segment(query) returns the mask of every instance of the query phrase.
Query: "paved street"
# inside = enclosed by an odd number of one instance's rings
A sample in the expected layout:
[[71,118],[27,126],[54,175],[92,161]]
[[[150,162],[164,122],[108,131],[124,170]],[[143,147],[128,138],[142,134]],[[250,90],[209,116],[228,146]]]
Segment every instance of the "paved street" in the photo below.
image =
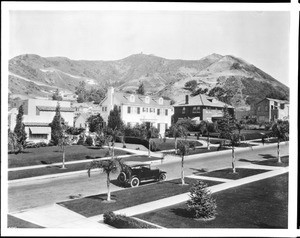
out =
[[[81,194],[81,196],[86,196],[106,192],[105,175],[95,171],[90,178],[85,173],[70,176],[19,183],[9,185],[8,197],[9,203],[9,212],[13,212],[40,206],[52,204],[56,202],[70,199],[69,196]],[[187,160],[185,164],[185,176],[191,175],[198,170],[204,169],[209,170],[231,166],[231,154],[221,154],[216,156],[198,159]],[[270,148],[260,147],[252,151],[236,152],[237,162],[237,167],[247,164],[248,162],[237,161],[240,159],[251,160],[258,160],[272,156],[276,156],[276,144]],[[177,162],[175,163],[162,164],[158,163],[158,167],[167,171],[169,180],[180,177],[180,164]],[[281,155],[288,155],[288,145],[283,143],[281,144]],[[112,185],[112,191],[122,189],[118,186]],[[116,179],[117,174],[114,174],[111,179]]]

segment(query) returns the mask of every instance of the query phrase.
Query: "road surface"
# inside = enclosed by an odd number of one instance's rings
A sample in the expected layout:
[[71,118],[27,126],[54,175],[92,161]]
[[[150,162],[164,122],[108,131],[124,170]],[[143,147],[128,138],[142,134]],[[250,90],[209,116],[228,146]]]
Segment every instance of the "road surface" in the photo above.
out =
[[[82,197],[106,192],[106,175],[95,171],[92,173],[90,179],[86,173],[55,178],[37,180],[35,181],[10,184],[8,188],[8,212],[14,212],[40,206],[47,205],[62,201],[69,200],[69,196],[74,196],[81,194]],[[231,153],[225,155],[222,154],[211,157],[198,159],[186,160],[185,163],[185,176],[190,175],[199,170],[212,170],[227,167],[231,167]],[[238,160],[243,159],[250,161],[257,160],[263,160],[272,156],[276,157],[276,144],[271,148],[260,147],[252,151],[236,152],[236,167],[243,165],[250,162],[243,162]],[[159,163],[156,165],[167,172],[167,179],[169,180],[181,177],[180,176],[180,164],[178,160],[176,163],[161,164]],[[281,155],[288,155],[288,144],[282,144],[280,148]],[[116,185],[112,184],[111,188],[113,192],[114,190],[124,189]],[[112,174],[112,182],[115,180],[118,174]]]

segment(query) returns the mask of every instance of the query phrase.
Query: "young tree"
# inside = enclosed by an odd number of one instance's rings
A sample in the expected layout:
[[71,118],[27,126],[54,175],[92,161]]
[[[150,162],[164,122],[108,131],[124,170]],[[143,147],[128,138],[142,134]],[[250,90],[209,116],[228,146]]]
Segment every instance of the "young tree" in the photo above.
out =
[[210,150],[210,129],[209,131],[210,122],[206,121],[201,121],[200,125],[200,129],[199,127],[201,133],[203,134],[203,133],[207,132],[207,149]]
[[238,129],[238,134],[239,140],[240,142],[241,136],[241,129],[242,131],[245,127],[245,125],[240,121],[241,122],[236,122],[235,124],[237,131]]
[[236,173],[235,162],[235,146],[239,145],[238,144],[238,135],[234,132],[236,129],[236,125],[233,119],[229,114],[227,106],[225,106],[223,110],[223,118],[218,121],[218,128],[220,132],[220,137],[225,139],[229,140],[229,145],[231,146],[232,152],[232,165],[233,173]]
[[16,124],[14,130],[14,132],[17,138],[17,141],[18,153],[23,151],[24,150],[27,137],[25,130],[25,126],[23,122],[23,118],[24,112],[23,106],[22,104],[19,108],[16,120]]
[[179,154],[181,157],[181,179],[182,185],[185,185],[184,174],[184,159],[187,154],[189,154],[189,145],[188,141],[182,140],[180,142],[179,140],[178,146],[178,150]]
[[281,163],[280,150],[280,142],[283,141],[287,140],[289,136],[289,123],[290,122],[286,121],[279,120],[273,124],[272,128],[272,132],[273,136],[277,137],[277,155],[278,163]]
[[55,116],[50,124],[51,128],[51,139],[54,145],[55,145],[59,146],[62,150],[62,167],[64,170],[65,166],[65,147],[67,144],[68,143],[66,134],[65,133],[66,128],[65,121],[61,115],[60,110],[60,105],[61,104],[57,103]]
[[154,144],[154,140],[152,144],[151,142],[151,138],[154,138],[158,136],[158,132],[157,128],[151,126],[147,131],[146,134],[146,138],[148,141],[148,156],[150,159],[150,154],[151,146],[155,145]]
[[175,140],[175,154],[177,154],[177,139],[180,137],[187,136],[188,132],[188,131],[184,126],[175,124],[170,127],[170,132],[173,136]]
[[110,181],[110,174],[112,173],[116,173],[119,169],[121,165],[120,164],[122,163],[120,159],[116,158],[110,158],[112,159],[104,160],[94,160],[89,164],[87,168],[88,175],[90,178],[90,173],[92,169],[102,169],[103,172],[106,173],[107,179],[106,178],[107,188],[107,201],[109,202],[113,201],[111,200]]
[[145,92],[144,85],[145,84],[141,83],[140,84],[136,92],[136,93],[141,95],[145,95]]
[[216,211],[217,207],[216,200],[212,198],[211,193],[207,188],[207,184],[200,180],[191,187],[189,197],[190,195],[190,200],[187,201],[188,211],[191,212],[192,216],[197,219],[201,218],[208,219],[213,218],[215,217],[217,213]]

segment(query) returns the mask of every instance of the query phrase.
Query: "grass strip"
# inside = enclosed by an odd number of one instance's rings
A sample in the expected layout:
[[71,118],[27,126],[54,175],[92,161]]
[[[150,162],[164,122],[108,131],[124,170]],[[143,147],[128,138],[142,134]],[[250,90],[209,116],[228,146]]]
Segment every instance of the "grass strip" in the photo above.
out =
[[225,169],[217,170],[209,172],[201,173],[202,172],[196,173],[194,174],[197,175],[198,175],[210,177],[214,177],[227,179],[231,179],[235,180],[262,173],[267,172],[270,170],[256,169],[240,168],[236,168],[236,173],[233,173],[233,172],[232,168],[227,168]]
[[[15,154],[8,154],[8,167],[11,168],[26,166],[46,164],[57,163],[62,161],[62,153],[59,147],[55,146],[50,147],[28,148],[23,153]],[[65,148],[66,163],[68,161],[85,160],[87,155],[97,157],[105,157],[109,149],[101,149],[97,147],[77,145],[67,146]],[[123,155],[130,154],[132,153],[122,151],[122,150],[115,149],[115,155]]]
[[[74,200],[58,203],[58,204],[63,206],[69,209],[86,217],[89,217],[102,214],[109,211],[114,211],[125,208],[153,201],[188,192],[192,184],[196,182],[197,179],[185,178],[185,182],[189,185],[182,186],[180,179],[173,180],[157,183],[153,183],[133,188],[128,188],[121,190],[113,192],[111,194],[112,199],[117,201],[113,203],[107,203],[103,202],[107,197],[106,193]],[[221,183],[214,181],[204,181],[210,186]]]
[[11,215],[9,215],[7,216],[8,228],[45,228],[41,226],[35,224],[21,219]]
[[136,217],[149,222],[168,228],[258,228],[287,229],[288,225],[288,173],[247,184],[215,193],[213,195],[217,203],[217,217],[213,220],[203,221],[193,219],[187,211],[187,205],[184,203],[149,212],[135,216]]
[[[8,180],[13,180],[27,178],[46,175],[57,174],[73,172],[77,171],[86,170],[87,165],[91,162],[83,162],[81,163],[71,164],[67,164],[65,165],[66,169],[61,169],[61,165],[54,165],[56,166],[51,165],[41,168],[25,169],[27,170],[9,171],[8,174]],[[129,156],[131,157],[123,158],[123,161],[141,161],[143,162],[156,160],[160,161],[160,158],[144,156]]]

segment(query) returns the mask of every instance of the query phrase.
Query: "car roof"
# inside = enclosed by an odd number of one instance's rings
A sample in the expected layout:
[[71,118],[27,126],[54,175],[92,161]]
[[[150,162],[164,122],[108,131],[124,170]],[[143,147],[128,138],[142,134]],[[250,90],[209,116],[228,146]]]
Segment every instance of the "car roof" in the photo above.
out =
[[151,162],[142,162],[130,161],[126,161],[125,164],[131,167],[146,166],[150,166],[151,164]]

